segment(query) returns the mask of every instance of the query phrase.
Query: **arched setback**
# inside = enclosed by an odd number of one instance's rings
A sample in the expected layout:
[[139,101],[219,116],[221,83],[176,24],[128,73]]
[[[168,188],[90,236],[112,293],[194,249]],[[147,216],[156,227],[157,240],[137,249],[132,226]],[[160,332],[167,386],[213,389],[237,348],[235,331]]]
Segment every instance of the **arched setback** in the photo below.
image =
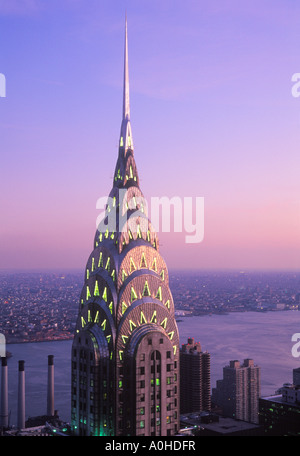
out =
[[106,306],[112,315],[115,316],[117,305],[118,298],[116,288],[114,283],[112,279],[107,272],[99,272],[92,275],[86,280],[81,293],[80,302],[81,303],[79,311],[85,307],[88,303],[96,301],[97,302],[103,302]]
[[123,417],[118,423],[117,435],[164,436],[173,435],[179,430],[179,381],[178,377],[179,361],[178,355],[174,355],[173,344],[162,330],[148,327],[146,334],[141,328],[137,329],[124,353],[124,360],[121,368],[123,373],[122,388],[118,393],[118,405],[123,413]]
[[174,307],[173,298],[169,288],[162,282],[160,278],[149,274],[141,274],[135,276],[133,279],[127,282],[119,294],[119,301],[117,311],[117,322],[119,322],[127,310],[137,301],[141,301],[148,302],[150,297],[152,302],[159,302],[169,312],[169,316],[174,316]]
[[145,245],[146,246],[140,246],[134,247],[127,252],[120,264],[119,269],[117,281],[118,289],[120,289],[127,277],[128,277],[137,270],[141,270],[143,272],[150,271],[155,273],[161,278],[164,283],[168,286],[169,280],[168,272],[166,264],[162,257],[153,247]]
[[125,351],[136,329],[142,327],[146,328],[150,325],[154,325],[156,329],[164,333],[170,341],[172,345],[173,354],[177,356],[179,352],[179,338],[177,325],[175,320],[163,305],[149,300],[148,302],[144,301],[137,301],[132,307],[127,310],[119,323],[118,334],[116,342],[116,359],[121,362],[123,361]]

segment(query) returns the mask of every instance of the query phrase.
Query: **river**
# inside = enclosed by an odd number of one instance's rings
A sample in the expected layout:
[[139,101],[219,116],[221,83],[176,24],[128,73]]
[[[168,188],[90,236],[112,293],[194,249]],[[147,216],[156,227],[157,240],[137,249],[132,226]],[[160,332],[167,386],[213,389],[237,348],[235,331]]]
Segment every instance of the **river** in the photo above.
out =
[[[218,315],[190,317],[180,317],[178,323],[181,344],[186,343],[188,337],[194,337],[195,341],[200,342],[203,351],[208,351],[211,355],[211,386],[215,388],[216,380],[223,378],[222,369],[231,360],[236,359],[242,361],[246,358],[252,358],[256,364],[261,367],[261,396],[272,395],[283,383],[292,382],[292,369],[300,366],[300,359],[292,356],[291,350],[294,343],[291,339],[293,334],[300,332],[300,311],[275,311],[273,312],[254,312],[232,313],[225,315]],[[6,347],[13,355],[8,361],[9,398],[10,424],[16,424],[17,414],[18,368],[18,360],[25,360],[26,406],[26,417],[45,414],[47,405],[47,354],[54,354],[55,374],[55,407],[63,420],[70,421],[70,357],[72,340],[60,341],[18,344],[11,344]]]

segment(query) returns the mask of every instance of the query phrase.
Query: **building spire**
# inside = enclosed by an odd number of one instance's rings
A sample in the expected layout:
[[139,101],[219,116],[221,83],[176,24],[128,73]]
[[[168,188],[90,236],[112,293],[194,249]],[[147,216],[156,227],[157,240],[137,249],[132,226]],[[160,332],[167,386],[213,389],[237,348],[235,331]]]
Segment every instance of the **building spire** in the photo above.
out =
[[120,150],[124,151],[124,155],[126,155],[128,150],[133,151],[133,145],[131,128],[130,121],[130,111],[129,88],[129,80],[128,57],[128,46],[127,23],[127,13],[125,19],[125,37],[124,60],[124,72],[123,95],[123,108],[122,121],[119,147],[120,145]]
[[129,89],[129,79],[128,58],[128,45],[127,24],[127,15],[126,13],[125,20],[125,39],[124,60],[124,76],[123,97],[123,120],[128,119],[130,119],[130,110]]

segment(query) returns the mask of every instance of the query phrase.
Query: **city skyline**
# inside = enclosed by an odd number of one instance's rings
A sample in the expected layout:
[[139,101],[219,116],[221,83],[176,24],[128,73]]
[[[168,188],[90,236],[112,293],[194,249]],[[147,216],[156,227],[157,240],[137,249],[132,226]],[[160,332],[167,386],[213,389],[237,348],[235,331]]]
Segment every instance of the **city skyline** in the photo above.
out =
[[[170,269],[183,268],[299,269],[300,231],[299,178],[299,155],[297,149],[300,130],[300,101],[292,95],[292,74],[299,72],[297,44],[300,7],[292,2],[254,2],[250,5],[240,5],[239,1],[218,2],[208,6],[206,2],[144,2],[128,1],[126,5],[129,28],[131,82],[132,127],[134,131],[135,155],[145,197],[205,197],[205,240],[197,245],[185,243],[185,233],[158,233],[161,241],[161,251]],[[0,269],[20,269],[83,268],[100,211],[96,207],[97,199],[109,193],[118,152],[120,105],[123,48],[122,43],[125,6],[120,0],[111,5],[104,2],[53,2],[46,6],[43,1],[12,2],[0,3],[1,37],[5,47],[0,60],[0,72],[6,75],[7,96],[0,99],[0,128],[2,153],[1,204],[4,221],[1,225]],[[152,174],[157,178],[153,189]]]

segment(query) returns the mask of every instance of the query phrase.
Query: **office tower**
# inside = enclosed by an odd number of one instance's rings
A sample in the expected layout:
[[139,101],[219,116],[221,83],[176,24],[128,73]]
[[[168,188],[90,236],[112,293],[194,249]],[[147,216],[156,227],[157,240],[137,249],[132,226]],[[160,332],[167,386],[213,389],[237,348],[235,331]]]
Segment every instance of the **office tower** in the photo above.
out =
[[167,265],[159,252],[158,237],[147,215],[147,207],[140,188],[134,152],[130,115],[128,61],[127,20],[125,30],[125,49],[123,103],[123,110],[118,157],[113,180],[113,186],[108,199],[104,218],[99,225],[95,235],[93,250],[87,262],[72,350],[72,397],[71,424],[75,435],[174,435],[179,428],[179,336],[174,314],[174,304],[169,285]]
[[282,393],[267,397],[263,397],[259,399],[259,424],[264,426],[265,435],[276,436],[299,436],[300,434],[300,386],[284,384],[280,391]]
[[223,379],[217,381],[216,387],[212,391],[212,403],[222,408],[223,414],[236,419],[258,424],[258,402],[260,395],[260,367],[256,366],[252,359],[245,359],[242,366],[238,360],[230,361],[230,365],[223,368]]
[[0,412],[0,428],[7,428],[8,426],[8,373],[7,358],[5,357],[1,357],[1,391]]
[[300,386],[300,368],[294,368],[293,371],[293,385],[296,386]]
[[193,338],[189,338],[187,344],[183,344],[180,351],[180,414],[203,411],[211,411],[210,371],[210,354],[207,352],[202,352],[201,345],[199,342],[195,343]]

